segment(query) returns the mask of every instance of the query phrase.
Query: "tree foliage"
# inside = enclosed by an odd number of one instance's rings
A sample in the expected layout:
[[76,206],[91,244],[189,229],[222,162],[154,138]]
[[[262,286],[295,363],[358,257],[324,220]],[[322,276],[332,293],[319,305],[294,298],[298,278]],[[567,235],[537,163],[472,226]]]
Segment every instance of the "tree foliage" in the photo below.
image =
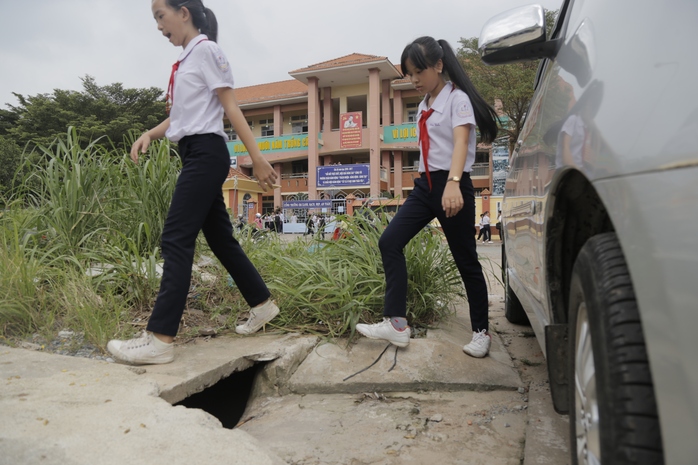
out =
[[21,161],[21,149],[17,144],[1,135],[0,136],[0,206],[3,202],[3,198],[11,188],[13,179]]
[[[539,61],[532,61],[492,66],[487,65],[481,60],[478,50],[478,37],[461,38],[458,53],[458,57],[476,88],[487,101],[493,103],[497,100],[501,102],[501,108],[497,108],[504,115],[502,131],[508,136],[509,153],[512,152],[523,126],[527,110],[534,92],[534,83]],[[546,11],[546,29],[549,35],[552,30],[558,11]]]
[[124,148],[124,137],[131,131],[141,132],[156,125],[166,117],[162,90],[154,87],[141,89],[123,87],[120,82],[100,87],[92,76],[82,77],[83,91],[75,91],[56,89],[50,94],[38,94],[30,97],[14,93],[19,102],[17,106],[8,105],[9,110],[0,110],[0,135],[5,134],[21,147],[32,149],[37,146],[47,146],[60,134],[64,134],[68,127],[75,127],[80,137],[80,142],[86,144],[103,136],[108,136],[103,141],[112,140],[117,148]]

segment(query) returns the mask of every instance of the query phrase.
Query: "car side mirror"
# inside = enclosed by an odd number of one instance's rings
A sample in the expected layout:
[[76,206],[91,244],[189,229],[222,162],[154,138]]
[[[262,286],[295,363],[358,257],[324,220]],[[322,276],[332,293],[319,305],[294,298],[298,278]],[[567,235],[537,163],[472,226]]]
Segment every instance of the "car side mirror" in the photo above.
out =
[[561,45],[561,40],[546,40],[545,21],[545,9],[539,5],[531,5],[510,10],[493,17],[484,25],[479,38],[479,52],[484,63],[491,65],[535,60],[542,58],[554,58]]

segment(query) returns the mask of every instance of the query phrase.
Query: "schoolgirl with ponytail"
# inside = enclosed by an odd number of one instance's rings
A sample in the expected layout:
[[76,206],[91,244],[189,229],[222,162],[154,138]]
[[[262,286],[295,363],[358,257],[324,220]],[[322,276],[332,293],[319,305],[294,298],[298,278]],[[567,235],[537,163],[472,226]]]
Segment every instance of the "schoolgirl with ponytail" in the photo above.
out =
[[132,146],[130,156],[137,164],[140,154],[145,153],[152,140],[166,137],[177,144],[182,165],[162,234],[163,273],[159,293],[145,331],[138,337],[126,341],[112,340],[106,345],[109,352],[120,362],[135,364],[158,364],[171,362],[174,357],[173,341],[178,331],[190,286],[192,266],[197,236],[202,231],[212,251],[230,274],[250,307],[250,316],[246,323],[236,327],[239,334],[250,334],[259,330],[279,313],[279,309],[271,299],[269,290],[233,235],[232,227],[222,194],[222,186],[229,172],[230,162],[223,125],[224,111],[252,158],[254,174],[263,190],[273,188],[278,175],[262,156],[250,128],[235,99],[231,66],[217,43],[218,24],[214,13],[199,0],[152,0],[151,9],[159,31],[174,45],[183,49],[171,72],[166,99],[169,115],[162,123],[141,135]]
[[425,96],[418,109],[418,136],[420,148],[419,178],[415,180],[414,189],[386,228],[379,241],[386,279],[383,322],[375,324],[357,324],[356,330],[369,338],[386,340],[399,347],[407,347],[410,339],[406,303],[408,277],[403,249],[412,238],[435,218],[439,220],[465,287],[469,305],[473,336],[472,340],[463,347],[464,352],[473,357],[483,357],[488,354],[491,342],[488,330],[488,291],[477,254],[475,236],[475,198],[470,173],[475,160],[477,126],[483,142],[492,142],[497,134],[497,117],[493,108],[478,94],[448,42],[422,36],[406,46],[401,57],[402,72],[409,77],[416,89]]

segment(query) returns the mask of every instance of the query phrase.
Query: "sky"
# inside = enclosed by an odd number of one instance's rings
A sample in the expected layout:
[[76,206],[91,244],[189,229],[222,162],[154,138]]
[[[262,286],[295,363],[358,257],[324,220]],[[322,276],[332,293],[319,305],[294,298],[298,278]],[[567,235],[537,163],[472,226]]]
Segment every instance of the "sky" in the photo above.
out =
[[[219,24],[218,42],[231,63],[237,88],[292,79],[288,72],[354,53],[387,57],[394,64],[398,65],[403,48],[415,38],[425,35],[447,40],[456,51],[461,38],[478,37],[488,19],[509,9],[531,4],[532,0],[403,0],[399,2],[380,0],[304,0],[263,2],[231,0],[204,0],[204,4],[215,13]],[[27,96],[52,92],[56,89],[82,91],[81,77],[91,75],[101,87],[118,82],[127,88],[166,87],[171,67],[182,50],[173,46],[157,29],[148,0],[0,0],[0,96],[0,108],[19,104],[13,92]],[[547,10],[558,10],[562,0],[537,0]]]

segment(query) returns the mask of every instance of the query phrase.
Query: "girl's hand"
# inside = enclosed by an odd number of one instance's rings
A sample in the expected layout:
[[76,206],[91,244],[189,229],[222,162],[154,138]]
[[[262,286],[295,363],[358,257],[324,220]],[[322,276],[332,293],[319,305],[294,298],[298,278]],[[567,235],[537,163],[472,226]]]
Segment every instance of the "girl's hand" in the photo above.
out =
[[459,183],[451,181],[452,182],[447,182],[442,198],[442,207],[446,214],[447,218],[453,217],[463,208],[464,204],[463,198],[460,189]]
[[253,165],[253,172],[258,181],[259,185],[265,192],[270,189],[274,190],[274,185],[277,179],[277,173],[265,158],[259,157],[255,157],[252,159]]
[[137,139],[132,146],[130,153],[130,157],[134,163],[138,164],[139,153],[146,153],[146,152],[151,141],[151,139],[147,132],[146,132]]

